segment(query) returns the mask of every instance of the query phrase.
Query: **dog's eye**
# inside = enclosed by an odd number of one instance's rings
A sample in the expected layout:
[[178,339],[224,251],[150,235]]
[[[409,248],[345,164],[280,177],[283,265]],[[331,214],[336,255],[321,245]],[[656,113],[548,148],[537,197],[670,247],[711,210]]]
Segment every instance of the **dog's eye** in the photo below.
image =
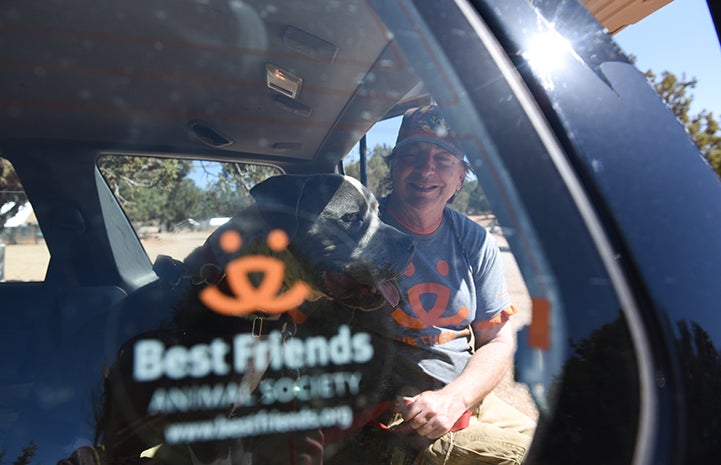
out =
[[355,223],[359,221],[360,221],[360,214],[356,212],[352,212],[354,213],[349,213],[345,214],[342,218],[343,218],[344,222],[351,223]]

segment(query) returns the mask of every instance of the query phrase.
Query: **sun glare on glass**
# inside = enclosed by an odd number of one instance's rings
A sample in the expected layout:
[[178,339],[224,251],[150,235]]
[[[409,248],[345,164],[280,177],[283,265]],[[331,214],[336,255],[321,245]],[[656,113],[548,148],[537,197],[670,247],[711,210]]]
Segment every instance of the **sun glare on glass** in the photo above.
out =
[[528,41],[526,49],[523,53],[523,57],[527,60],[533,71],[540,77],[544,87],[551,91],[554,87],[553,80],[554,73],[562,69],[569,57],[573,55],[573,51],[568,41],[553,30],[551,30],[541,34],[535,35]]

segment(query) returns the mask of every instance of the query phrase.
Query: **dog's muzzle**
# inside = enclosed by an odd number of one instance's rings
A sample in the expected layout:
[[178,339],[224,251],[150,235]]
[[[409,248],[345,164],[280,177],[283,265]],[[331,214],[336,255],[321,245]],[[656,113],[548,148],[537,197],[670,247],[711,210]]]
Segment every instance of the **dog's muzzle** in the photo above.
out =
[[372,284],[368,284],[360,283],[343,272],[324,271],[320,273],[324,290],[331,298],[342,301],[355,307],[355,305],[350,304],[347,300],[356,300],[368,303],[372,300],[376,299],[380,302],[376,305],[367,307],[359,306],[358,308],[370,310],[378,308],[382,305],[381,299],[393,308],[397,307],[400,302],[400,291],[396,282],[392,280],[379,281]]

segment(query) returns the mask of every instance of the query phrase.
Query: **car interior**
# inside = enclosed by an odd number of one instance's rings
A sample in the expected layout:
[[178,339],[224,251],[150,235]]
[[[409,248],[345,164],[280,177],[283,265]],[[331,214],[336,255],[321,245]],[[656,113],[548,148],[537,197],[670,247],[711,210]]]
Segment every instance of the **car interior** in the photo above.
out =
[[[126,339],[168,317],[167,312],[152,312],[163,292],[140,240],[96,167],[101,155],[132,155],[246,162],[274,165],[286,173],[334,172],[343,158],[374,123],[429,100],[429,94],[393,42],[393,37],[365,2],[277,2],[166,2],[115,4],[80,2],[14,2],[3,7],[2,74],[1,153],[12,165],[32,206],[50,257],[44,279],[38,282],[5,282],[0,285],[0,300],[5,308],[23,308],[22,313],[2,320],[2,351],[17,355],[4,371],[3,398],[11,408],[4,410],[2,430],[9,431],[4,444],[24,445],[11,433],[36,424],[38,415],[54,419],[35,433],[42,452],[87,436],[87,423],[93,414],[88,397],[99,385],[87,385]],[[45,408],[32,408],[37,392]]]

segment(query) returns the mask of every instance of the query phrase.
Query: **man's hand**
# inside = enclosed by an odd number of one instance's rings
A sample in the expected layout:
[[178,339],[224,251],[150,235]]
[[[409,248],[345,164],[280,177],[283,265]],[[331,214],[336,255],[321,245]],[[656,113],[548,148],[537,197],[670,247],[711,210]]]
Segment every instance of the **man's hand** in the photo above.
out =
[[404,421],[408,424],[421,436],[434,440],[451,430],[461,416],[466,412],[467,408],[459,397],[445,394],[443,390],[438,391],[426,391],[412,398],[400,398],[398,408],[403,416]]
[[515,332],[507,321],[499,325],[484,329],[474,328],[474,333],[477,345],[476,349],[459,377],[438,391],[424,391],[414,397],[406,398],[396,406],[403,417],[405,423],[409,424],[419,435],[434,440],[451,430],[460,417],[470,408],[480,403],[486,395],[496,387],[513,361],[512,357],[515,349]]

